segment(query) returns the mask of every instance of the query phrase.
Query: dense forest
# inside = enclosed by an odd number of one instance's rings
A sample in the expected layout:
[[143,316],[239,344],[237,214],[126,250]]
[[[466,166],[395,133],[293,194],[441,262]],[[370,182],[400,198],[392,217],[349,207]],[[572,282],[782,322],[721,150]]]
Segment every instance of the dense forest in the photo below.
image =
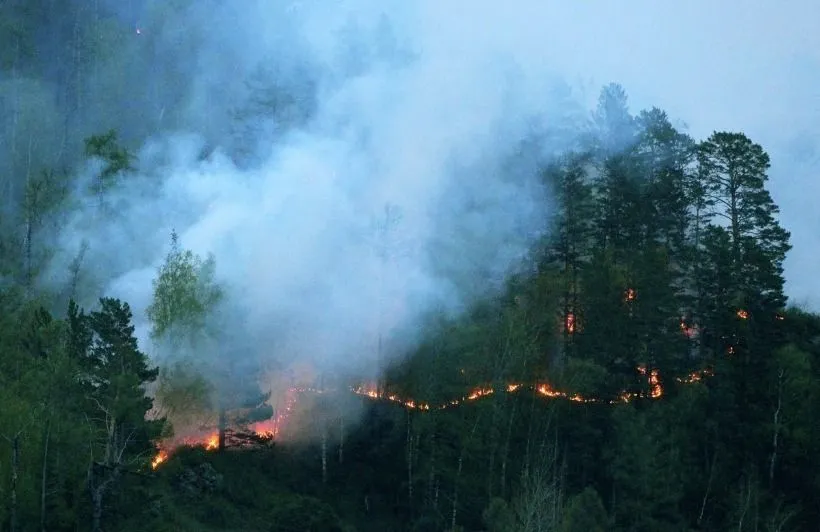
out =
[[[631,113],[624,89],[614,83],[602,88],[597,107],[578,131],[574,149],[539,159],[534,175],[551,200],[538,241],[497,291],[472,300],[464,313],[428,312],[422,337],[375,381],[323,374],[301,382],[263,383],[267,369],[241,355],[220,356],[240,327],[222,305],[232,296],[214,272],[232,257],[198,256],[174,232],[165,260],[156,273],[146,314],[152,345],[138,343],[135,310],[105,289],[117,275],[98,252],[59,234],[66,221],[82,211],[88,224],[117,225],[119,192],[140,173],[139,148],[162,127],[211,133],[212,122],[232,121],[229,152],[236,161],[247,160],[249,137],[278,134],[308,121],[315,104],[312,83],[278,83],[275,77],[247,79],[253,105],[199,118],[183,105],[192,78],[163,54],[165,42],[93,2],[30,0],[0,3],[0,529],[13,532],[78,530],[393,531],[762,531],[817,530],[820,519],[820,315],[787,304],[782,265],[791,244],[766,185],[770,160],[763,148],[740,132],[716,132],[701,141],[686,135],[658,108]],[[154,31],[190,3],[168,2],[151,11]],[[540,139],[535,134],[512,157],[529,158]],[[202,37],[192,30],[173,45],[195,47]]]

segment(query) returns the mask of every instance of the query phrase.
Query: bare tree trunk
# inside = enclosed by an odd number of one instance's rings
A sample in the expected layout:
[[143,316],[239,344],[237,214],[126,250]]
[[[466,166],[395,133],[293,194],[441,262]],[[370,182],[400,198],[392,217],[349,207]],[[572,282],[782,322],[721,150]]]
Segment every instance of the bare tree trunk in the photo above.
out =
[[80,249],[75,257],[72,261],[69,270],[71,275],[69,289],[69,298],[73,300],[76,296],[79,283],[83,260],[88,248],[88,244],[87,240],[83,240]]
[[508,460],[510,442],[513,424],[516,413],[517,402],[514,402],[509,420],[502,453],[502,459],[500,481],[500,496],[503,498],[506,492],[506,479]]
[[714,455],[713,455],[711,464],[709,468],[709,476],[700,511],[697,522],[699,526],[702,521],[704,516],[711,490],[714,477],[714,471],[716,463],[717,456],[717,452],[716,450]]
[[769,467],[769,479],[770,485],[773,484],[773,480],[774,476],[778,450],[778,444],[780,425],[780,415],[782,404],[783,381],[784,371],[781,367],[778,374],[778,394],[777,407],[773,416],[773,444],[771,457]]
[[[120,474],[120,464],[116,464],[110,467],[100,464],[91,464],[90,481],[89,485],[92,502],[92,532],[102,532],[102,518],[104,498],[112,484],[116,482]],[[96,472],[106,468],[110,470],[103,481],[97,484],[97,474]]]
[[[451,530],[455,529],[456,524],[458,501],[458,490],[461,474],[463,467],[463,461],[466,450],[466,441],[462,445],[462,449],[459,456],[457,470],[454,482],[454,486],[452,502],[451,523]],[[480,417],[477,417],[473,427],[467,440],[470,441],[475,433],[479,424]]]
[[452,504],[451,521],[451,525],[450,529],[455,530],[456,525],[458,502],[458,488],[460,477],[463,467],[463,463],[464,451],[459,455],[458,464],[455,481],[454,482],[454,490]]
[[41,486],[40,503],[41,509],[40,524],[41,532],[46,532],[46,517],[47,513],[46,506],[47,481],[48,463],[48,458],[51,424],[49,419],[46,425],[44,440],[43,461],[41,475]]
[[742,532],[745,518],[748,512],[751,502],[752,491],[751,480],[749,479],[745,479],[746,485],[741,488],[741,495],[742,497],[745,490],[745,499],[742,504],[740,515],[738,519],[738,526],[737,528],[738,532]]

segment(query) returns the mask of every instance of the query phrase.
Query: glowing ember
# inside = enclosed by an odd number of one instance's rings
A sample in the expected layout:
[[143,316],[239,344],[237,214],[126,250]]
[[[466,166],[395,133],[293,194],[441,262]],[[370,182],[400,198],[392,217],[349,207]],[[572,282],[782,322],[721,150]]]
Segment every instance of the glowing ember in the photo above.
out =
[[686,322],[685,318],[681,316],[680,324],[680,328],[685,336],[691,339],[698,337],[698,329],[696,325],[689,326]]
[[630,288],[628,288],[625,293],[624,298],[626,302],[634,301],[636,296],[636,293],[634,289]]
[[571,312],[566,314],[565,323],[565,329],[568,334],[573,334],[576,329],[576,321],[575,314]]
[[[648,379],[650,387],[650,397],[655,398],[660,398],[663,394],[662,385],[661,387],[659,373],[657,369],[652,369],[649,373]],[[638,372],[642,375],[647,375],[647,371],[646,367],[641,365],[636,368]]]
[[707,369],[698,371],[694,371],[687,376],[683,378],[677,378],[678,382],[686,384],[690,384],[701,381],[703,378],[714,375],[712,371]]
[[152,469],[156,469],[159,465],[167,460],[168,456],[167,452],[161,450],[152,460],[151,465]]
[[209,437],[205,444],[205,449],[208,450],[214,450],[218,448],[219,442],[218,434],[214,434]]
[[467,400],[474,400],[484,396],[492,394],[495,391],[491,388],[485,388],[483,389],[478,389],[472,392],[471,394],[467,396]]

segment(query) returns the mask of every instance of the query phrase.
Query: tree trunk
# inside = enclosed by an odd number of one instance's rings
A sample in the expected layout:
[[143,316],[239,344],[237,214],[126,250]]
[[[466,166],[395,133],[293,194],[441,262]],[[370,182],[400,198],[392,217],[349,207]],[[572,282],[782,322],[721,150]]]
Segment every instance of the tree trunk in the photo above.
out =
[[717,451],[714,453],[712,459],[709,469],[709,477],[707,483],[706,489],[703,497],[700,511],[699,516],[697,520],[697,524],[700,525],[703,519],[708,502],[709,497],[711,493],[712,485],[714,477],[714,472],[716,464],[717,455]]
[[432,430],[430,437],[430,464],[428,481],[427,496],[428,503],[435,509],[435,490],[437,478],[436,461],[436,437],[435,430]]
[[50,439],[50,433],[51,425],[49,420],[46,425],[45,435],[44,438],[43,461],[41,475],[41,484],[40,503],[41,509],[40,524],[41,532],[46,532],[46,503],[47,483],[48,461],[48,455]]
[[770,485],[773,485],[773,481],[778,450],[778,444],[780,425],[780,415],[782,404],[782,397],[784,370],[780,368],[778,375],[778,394],[777,407],[773,416],[773,444],[769,467],[769,479]]
[[511,414],[509,420],[502,453],[502,459],[500,479],[500,495],[503,499],[506,493],[506,479],[510,442],[513,424],[516,413],[517,402],[513,402]]
[[455,530],[456,525],[458,502],[458,488],[461,472],[462,473],[464,452],[459,455],[458,464],[456,475],[454,483],[454,489],[452,505],[451,520],[451,525],[450,529]]
[[91,528],[92,532],[101,532],[102,506],[102,495],[101,490],[93,490],[91,495],[92,503],[92,524]]
[[119,465],[114,465],[108,474],[107,478],[100,483],[96,484],[97,471],[101,470],[104,466],[97,464],[92,464],[91,468],[90,489],[92,504],[92,532],[102,532],[102,518],[104,497],[107,492],[109,487],[117,480],[120,472]]

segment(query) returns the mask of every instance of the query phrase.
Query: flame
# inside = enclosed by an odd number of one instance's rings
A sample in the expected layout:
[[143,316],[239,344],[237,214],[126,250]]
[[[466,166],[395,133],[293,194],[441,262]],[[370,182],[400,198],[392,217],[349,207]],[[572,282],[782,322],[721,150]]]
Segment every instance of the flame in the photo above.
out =
[[708,369],[704,369],[702,370],[694,371],[685,377],[681,378],[677,378],[678,382],[686,384],[690,384],[701,381],[703,378],[714,375],[712,371]]
[[663,390],[660,381],[658,370],[654,369],[650,371],[649,381],[650,387],[650,396],[653,398],[660,398],[663,394]]
[[739,309],[736,313],[737,317],[744,320],[748,318],[748,313],[747,311],[743,309]]
[[[278,437],[282,426],[293,411],[299,394],[309,392],[320,393],[324,391],[311,388],[292,387],[287,390],[284,409],[270,419],[250,425],[249,429],[259,436],[269,438]],[[211,432],[206,435],[198,435],[162,442],[163,449],[152,459],[152,469],[156,469],[160,464],[168,460],[175,449],[182,446],[193,447],[203,447],[207,451],[213,451],[219,449],[219,432]]]
[[495,391],[491,388],[481,388],[474,390],[471,394],[467,396],[467,400],[474,400],[484,396],[492,394]]
[[[444,409],[457,406],[467,401],[474,401],[493,394],[495,390],[491,387],[478,387],[460,399],[454,399],[436,406],[402,397],[397,394],[380,392],[376,386],[372,385],[351,387],[350,391],[358,395],[372,399],[385,400],[399,404],[406,408],[424,411]],[[259,436],[278,437],[281,423],[285,421],[294,408],[298,394],[309,392],[320,394],[326,391],[309,388],[290,388],[288,392],[286,405],[283,411],[269,420],[255,424],[252,428]],[[503,389],[510,393],[516,392],[525,386],[539,395],[550,398],[561,398],[578,403],[599,403],[602,399],[557,390],[547,383],[528,385],[515,382],[506,384]],[[642,376],[647,376],[650,387],[648,395],[625,391],[608,403],[613,404],[621,402],[626,403],[642,397],[653,399],[660,399],[664,393],[660,380],[660,375],[657,369],[647,370],[646,366],[640,364],[636,369]],[[155,469],[169,459],[174,447],[181,445],[194,446],[201,446],[210,451],[218,448],[218,433],[212,433],[203,438],[186,439],[174,446],[162,448],[152,460],[151,467]],[[701,381],[705,377],[714,375],[711,370],[705,369],[690,373],[685,377],[676,379],[679,383],[689,384]],[[730,345],[729,354],[734,353],[734,348]]]
[[[653,369],[649,371],[648,379],[650,386],[650,397],[655,398],[659,398],[663,395],[663,391],[662,387],[660,383],[660,378],[659,373],[657,369]],[[647,370],[645,366],[640,365],[635,369],[642,375],[647,376]]]
[[636,293],[634,289],[632,288],[628,288],[625,293],[624,298],[624,302],[629,302],[634,301],[636,297]]
[[565,329],[568,334],[573,334],[576,329],[576,318],[574,312],[567,312],[565,320]]
[[680,328],[684,335],[692,340],[698,336],[698,329],[696,325],[689,326],[686,322],[685,317],[681,317],[680,322]]
[[205,443],[205,450],[214,450],[218,448],[219,444],[219,439],[218,434],[214,434],[209,437]]
[[152,469],[156,470],[159,465],[167,460],[168,456],[167,452],[161,449],[156,456],[152,460],[151,465]]

